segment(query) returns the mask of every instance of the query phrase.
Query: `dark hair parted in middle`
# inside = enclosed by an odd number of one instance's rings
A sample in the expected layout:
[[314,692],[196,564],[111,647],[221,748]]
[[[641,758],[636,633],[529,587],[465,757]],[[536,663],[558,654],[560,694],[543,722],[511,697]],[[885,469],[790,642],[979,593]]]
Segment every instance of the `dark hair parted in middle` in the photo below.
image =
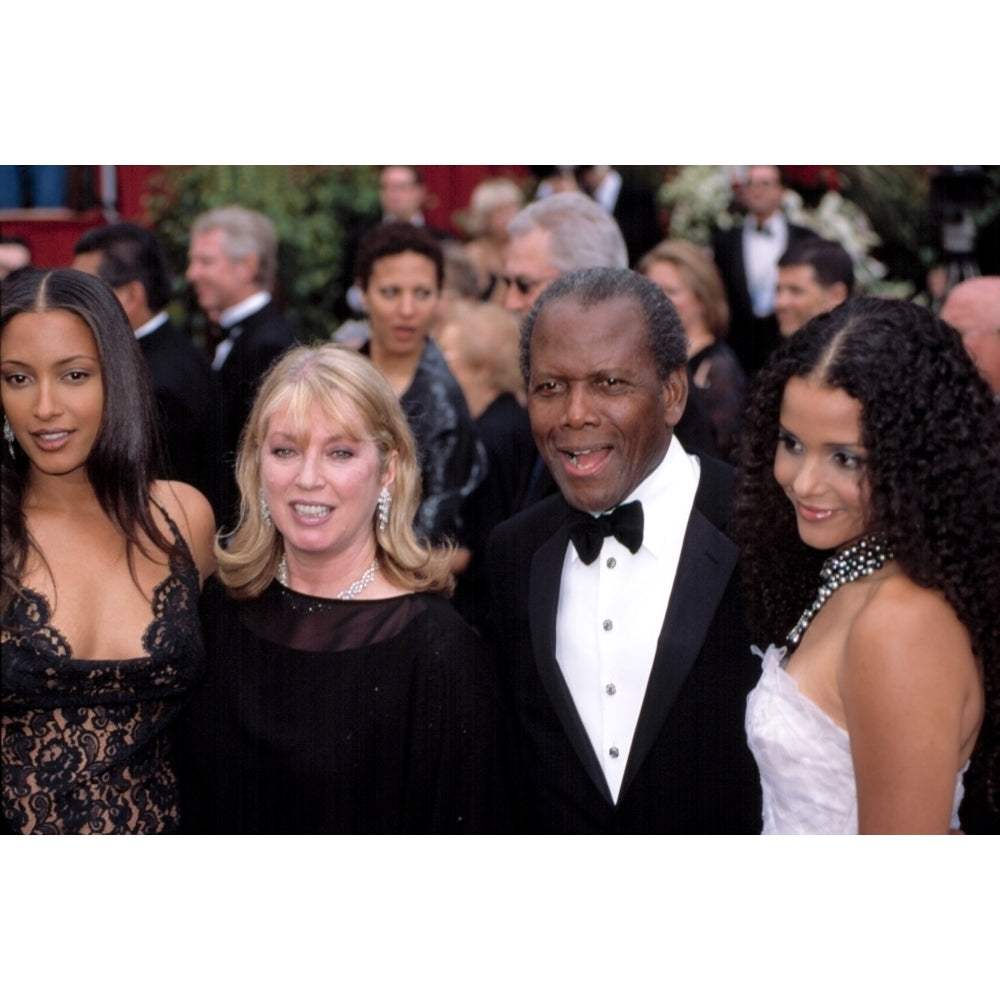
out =
[[404,222],[391,222],[378,225],[363,236],[358,246],[354,276],[363,290],[367,290],[375,263],[382,258],[412,252],[427,257],[434,264],[438,290],[442,288],[444,280],[444,256],[439,241],[421,227]]
[[544,290],[524,320],[521,329],[520,352],[521,374],[527,386],[530,373],[530,340],[539,316],[548,305],[560,299],[574,299],[585,309],[616,298],[626,298],[633,301],[644,317],[650,350],[655,360],[658,378],[663,382],[674,371],[685,366],[687,350],[684,328],[676,309],[659,286],[645,277],[627,269],[601,267],[570,272],[560,277]]

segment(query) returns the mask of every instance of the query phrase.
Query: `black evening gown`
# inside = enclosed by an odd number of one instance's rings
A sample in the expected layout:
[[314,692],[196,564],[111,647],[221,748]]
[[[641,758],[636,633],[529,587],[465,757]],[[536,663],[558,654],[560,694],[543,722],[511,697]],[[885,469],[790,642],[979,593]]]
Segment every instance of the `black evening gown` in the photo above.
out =
[[494,831],[503,821],[498,788],[495,680],[486,648],[443,597],[421,594],[368,601],[329,600],[304,596],[274,582],[256,599],[240,602],[229,598],[215,578],[206,583],[202,606],[208,668],[205,683],[193,697],[177,728],[178,756],[185,833],[429,833]]

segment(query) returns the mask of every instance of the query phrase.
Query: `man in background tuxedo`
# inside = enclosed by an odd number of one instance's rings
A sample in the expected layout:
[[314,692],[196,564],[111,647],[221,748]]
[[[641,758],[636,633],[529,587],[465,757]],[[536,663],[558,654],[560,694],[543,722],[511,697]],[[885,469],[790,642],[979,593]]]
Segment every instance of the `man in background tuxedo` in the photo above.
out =
[[217,387],[205,355],[172,323],[166,310],[171,296],[171,275],[165,251],[156,234],[133,223],[119,223],[86,232],[75,244],[73,267],[101,278],[111,286],[122,305],[147,363],[161,421],[168,462],[161,475],[190,483],[203,492],[219,513],[220,475],[217,459]]
[[712,243],[713,256],[726,289],[731,315],[728,342],[738,357],[747,376],[756,373],[780,340],[774,309],[778,261],[787,249],[798,241],[817,235],[809,229],[789,223],[781,208],[786,189],[779,166],[750,166],[740,194],[747,214],[743,225],[714,233]]
[[581,188],[597,201],[617,222],[624,238],[628,252],[629,266],[633,267],[644,254],[662,240],[663,234],[658,221],[655,190],[650,186],[634,182],[612,167],[605,165],[577,167],[577,175]]
[[744,736],[745,698],[759,676],[742,619],[735,544],[725,532],[734,482],[730,467],[688,453],[672,433],[687,400],[686,345],[682,322],[664,293],[649,280],[625,269],[599,268],[569,273],[551,284],[538,299],[522,326],[521,354],[533,437],[560,491],[497,527],[487,549],[492,601],[487,626],[499,653],[512,724],[510,745],[517,829],[524,832],[665,833],[756,833],[761,827],[759,778]]
[[797,241],[779,258],[774,310],[781,337],[789,337],[813,318],[831,310],[849,299],[854,289],[854,266],[850,255],[837,242],[816,237]]
[[219,455],[227,469],[220,521],[225,524],[235,512],[236,494],[232,473],[239,437],[262,375],[279,355],[297,342],[295,336],[270,296],[277,271],[277,238],[272,222],[262,214],[235,205],[202,213],[192,224],[187,277],[195,291],[200,307],[220,325],[226,337],[217,345],[212,365],[218,381],[220,404]]

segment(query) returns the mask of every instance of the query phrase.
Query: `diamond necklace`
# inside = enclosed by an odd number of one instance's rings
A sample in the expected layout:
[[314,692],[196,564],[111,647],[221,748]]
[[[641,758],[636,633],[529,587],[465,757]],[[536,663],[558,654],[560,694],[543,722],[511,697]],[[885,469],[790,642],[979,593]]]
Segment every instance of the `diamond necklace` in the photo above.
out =
[[811,621],[834,592],[845,584],[870,575],[882,568],[885,563],[893,558],[893,554],[885,541],[875,536],[869,536],[847,549],[831,556],[824,562],[820,572],[821,583],[814,601],[804,612],[786,638],[786,642],[791,646],[797,645]]
[[[376,558],[371,565],[359,579],[350,584],[347,588],[336,595],[336,600],[351,600],[364,590],[373,580],[378,568],[378,558]],[[276,573],[277,580],[285,587],[289,586],[286,554],[283,554]]]

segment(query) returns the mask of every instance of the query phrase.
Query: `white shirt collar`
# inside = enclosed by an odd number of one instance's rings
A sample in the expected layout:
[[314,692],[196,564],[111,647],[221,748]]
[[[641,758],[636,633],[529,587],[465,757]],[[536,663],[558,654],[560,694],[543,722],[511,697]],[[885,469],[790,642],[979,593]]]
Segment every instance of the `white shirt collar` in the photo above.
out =
[[219,318],[220,324],[223,328],[228,329],[266,306],[272,300],[269,292],[261,290],[238,303],[222,311]]
[[160,328],[169,318],[165,310],[159,312],[149,320],[134,331],[135,339],[140,339]]
[[622,175],[613,169],[606,174],[593,193],[594,198],[609,214],[613,214],[622,185]]

